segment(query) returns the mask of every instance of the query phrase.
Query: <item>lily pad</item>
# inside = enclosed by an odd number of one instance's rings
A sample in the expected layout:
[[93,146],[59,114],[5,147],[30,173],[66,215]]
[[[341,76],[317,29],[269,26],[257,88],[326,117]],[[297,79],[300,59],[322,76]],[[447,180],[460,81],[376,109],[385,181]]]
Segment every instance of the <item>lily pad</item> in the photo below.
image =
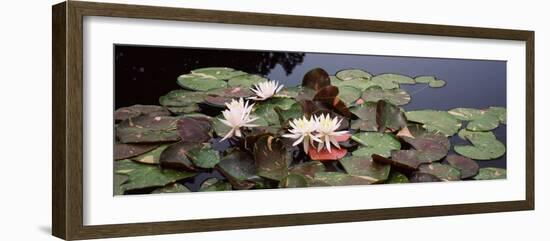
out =
[[195,176],[196,173],[178,171],[170,169],[162,169],[157,165],[141,164],[127,159],[115,162],[115,174],[121,174],[128,175],[128,180],[120,187],[124,190],[131,190],[152,187],[162,187],[168,184],[184,179]]
[[219,96],[229,98],[245,98],[254,95],[252,91],[248,88],[237,86],[236,87],[232,87],[216,89],[210,90],[206,92],[202,92],[209,96]]
[[168,110],[175,115],[181,115],[196,112],[200,110],[200,108],[198,104],[191,104],[187,106],[177,107],[167,107]]
[[409,171],[416,170],[421,163],[417,156],[417,151],[411,150],[395,150],[391,152],[391,158],[387,158],[377,155],[372,156],[374,161],[380,163],[384,164],[388,164],[395,168],[399,170],[405,171]]
[[461,122],[452,115],[447,112],[443,111],[429,110],[418,110],[416,111],[410,111],[405,113],[407,120],[414,122],[421,123],[426,130],[431,131],[439,132],[447,136],[451,136],[455,134],[459,130],[462,125]]
[[420,162],[425,163],[429,163],[440,160],[447,155],[450,148],[450,142],[448,138],[442,134],[438,133],[422,132],[424,133],[417,134],[413,137],[402,137],[404,141],[410,144],[417,152],[416,156]]
[[146,143],[157,142],[178,141],[180,138],[177,129],[177,123],[180,118],[179,117],[163,116],[158,116],[154,117],[150,116],[140,116],[135,118],[131,118],[121,122],[116,129],[116,136],[121,143]]
[[393,132],[400,130],[405,127],[407,127],[407,120],[403,111],[398,107],[385,100],[381,100],[377,102],[376,111],[376,120],[378,127],[378,132],[383,132],[388,129]]
[[410,182],[413,183],[432,182],[439,182],[443,181],[434,175],[428,173],[420,172],[414,172],[409,179]]
[[393,135],[384,133],[364,132],[360,133],[356,133],[352,135],[351,139],[357,142],[363,146],[358,148],[357,150],[353,152],[353,156],[364,156],[371,157],[372,154],[377,154],[382,156],[387,157],[391,156],[391,150],[398,150],[402,147],[400,143]]
[[346,86],[340,86],[342,87],[338,87],[339,91],[338,98],[342,100],[347,106],[350,106],[354,104],[356,100],[358,100],[361,96],[361,91],[358,89],[354,87]]
[[317,172],[324,172],[326,168],[325,169],[325,165],[318,161],[310,161],[308,162],[302,163],[294,166],[288,171],[291,173],[300,174],[304,176],[309,178],[313,178]]
[[137,117],[141,115],[158,116],[169,116],[171,113],[165,108],[161,106],[151,105],[132,105],[134,106],[127,107],[123,107],[116,110],[114,114],[114,119],[117,120],[125,120],[129,118],[133,118]]
[[344,81],[334,76],[331,76],[331,85],[332,85],[339,88],[344,87],[352,87],[358,89],[359,91],[363,91],[368,88],[376,85],[376,84],[368,79],[362,78],[357,78],[349,80]]
[[410,102],[411,98],[409,94],[405,90],[399,89],[388,89],[390,90],[383,89],[377,86],[373,86],[365,90],[362,95],[362,100],[369,102],[377,102],[380,100],[385,100],[395,105],[404,105]]
[[212,126],[210,120],[205,118],[197,117],[184,117],[178,121],[177,126],[182,143],[183,142],[201,143],[209,141],[212,137]]
[[479,160],[489,160],[498,158],[505,154],[506,148],[500,141],[496,139],[495,135],[491,132],[473,132],[469,131],[461,130],[460,136],[466,139],[472,143],[472,145],[455,145],[454,150],[459,154],[472,159]]
[[256,166],[257,170],[257,175],[266,178],[279,181],[286,176],[288,172],[288,168],[290,161],[287,155],[287,152],[285,147],[281,140],[276,139],[272,136],[268,135],[264,135],[257,140],[254,145],[253,153]]
[[119,160],[131,158],[150,151],[158,147],[160,145],[156,143],[148,144],[131,144],[115,143],[114,148],[114,158],[115,160]]
[[387,74],[382,74],[372,77],[371,81],[376,82],[391,82],[399,84],[415,84],[415,80],[412,78],[408,76],[399,74],[385,73]]
[[461,171],[449,165],[442,164],[438,163],[432,163],[430,164],[425,164],[420,166],[419,169],[420,172],[431,174],[437,177],[443,181],[457,181],[461,179]]
[[123,174],[119,174],[115,173],[113,177],[113,187],[114,195],[123,195],[125,190],[122,185],[128,181],[128,175]]
[[506,179],[507,177],[507,173],[506,169],[491,167],[487,167],[485,168],[481,168],[480,167],[479,172],[476,176],[472,177],[476,180],[489,180]]
[[392,173],[391,171],[388,179],[387,179],[385,183],[390,184],[396,184],[409,183],[409,180],[407,176],[401,173],[396,171],[392,171]]
[[429,84],[431,82],[436,81],[436,80],[435,76],[416,76],[418,77],[414,77],[416,78],[414,79],[416,83],[420,83]]
[[337,87],[333,86],[327,86],[318,90],[317,94],[315,95],[313,100],[316,101],[322,102],[326,107],[337,112],[342,115],[346,117],[351,117],[351,113],[344,102],[338,98],[339,90]]
[[461,174],[461,179],[465,179],[470,178],[478,174],[479,169],[479,165],[474,161],[469,158],[457,155],[448,155],[446,158],[447,162],[452,166],[460,170]]
[[325,148],[322,149],[318,151],[316,148],[311,148],[308,152],[309,157],[313,160],[318,161],[330,161],[337,160],[342,158],[347,154],[347,150],[344,148],[331,148],[331,152],[330,152]]
[[496,116],[500,120],[501,124],[506,124],[507,119],[506,114],[506,108],[502,107],[489,107],[488,112]]
[[160,164],[163,168],[168,168],[177,170],[190,171],[195,171],[196,169],[193,163],[189,159],[186,154],[190,150],[198,146],[198,143],[187,143],[179,142],[174,144],[173,144],[166,148],[162,153],[159,160]]
[[379,180],[364,176],[355,176],[338,172],[318,172],[313,180],[320,182],[325,183],[331,186],[337,186],[358,185],[366,185],[375,183]]
[[368,80],[372,77],[372,74],[369,73],[361,69],[345,69],[347,70],[342,70],[337,72],[336,75],[336,77],[343,81],[347,81],[359,78],[362,78]]
[[203,144],[195,147],[189,150],[186,154],[189,159],[197,166],[203,168],[212,168],[217,165],[220,161],[220,159],[218,151],[212,149],[211,145],[207,143],[203,143]]
[[352,156],[346,157],[341,159],[340,162],[348,174],[356,176],[366,176],[371,178],[377,180],[376,182],[384,181],[388,178],[390,171],[390,165],[386,165],[373,162],[372,158],[365,156]]
[[226,80],[239,76],[247,74],[246,72],[235,70],[231,68],[223,67],[205,67],[207,68],[203,68],[192,70],[191,73],[193,74],[207,76],[217,79],[222,80]]
[[223,157],[218,165],[218,167],[224,175],[228,176],[228,178],[232,178],[240,181],[244,181],[253,178],[256,174],[256,168],[254,159],[248,153],[240,151],[234,151],[229,154]]
[[171,107],[180,107],[191,106],[204,101],[204,98],[208,95],[204,92],[198,92],[186,90],[174,90],[159,98],[159,103],[164,106]]
[[229,79],[227,84],[231,87],[235,87],[240,86],[240,87],[249,88],[253,86],[262,82],[268,81],[268,79],[258,75],[251,74],[248,74],[244,75],[240,75]]
[[351,112],[360,119],[358,120],[353,120],[351,126],[352,129],[360,130],[365,131],[378,131],[378,125],[376,121],[376,116],[377,104],[373,102],[366,102],[366,103],[350,108],[350,112]]
[[149,152],[140,155],[132,158],[132,160],[142,163],[149,164],[159,164],[161,153],[170,145],[162,145],[158,147]]
[[279,187],[282,188],[292,188],[303,187],[307,187],[309,186],[308,181],[304,176],[299,174],[291,173],[280,181],[279,183]]
[[277,97],[286,98],[296,98],[299,94],[301,92],[302,88],[301,86],[288,87],[284,86],[275,96]]
[[177,81],[180,86],[187,89],[198,91],[206,91],[221,88],[227,87],[227,82],[208,75],[196,74],[185,74],[187,75],[182,75],[178,77]]
[[316,91],[322,88],[330,85],[330,78],[328,74],[324,69],[320,68],[316,68],[307,72],[304,76],[302,82],[302,86],[308,88],[312,89]]
[[436,80],[434,81],[430,81],[428,85],[433,88],[438,88],[442,87],[446,85],[446,82],[443,80]]
[[232,190],[232,186],[230,183],[223,181],[221,181],[215,178],[211,178],[206,180],[202,183],[199,191],[201,192],[214,191],[227,191]]
[[152,192],[153,194],[166,193],[176,193],[191,192],[188,188],[181,184],[177,183],[173,183],[161,188],[156,189]]
[[456,118],[465,121],[470,121],[467,126],[467,129],[473,131],[487,131],[492,130],[498,127],[500,122],[499,116],[498,116],[487,110],[481,110],[469,108],[456,108],[449,111],[448,112]]

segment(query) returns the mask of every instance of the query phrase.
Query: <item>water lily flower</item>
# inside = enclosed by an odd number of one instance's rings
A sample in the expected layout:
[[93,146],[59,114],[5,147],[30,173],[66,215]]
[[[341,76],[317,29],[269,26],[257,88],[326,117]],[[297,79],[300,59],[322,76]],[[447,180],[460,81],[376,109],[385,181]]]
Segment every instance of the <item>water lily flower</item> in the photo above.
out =
[[250,113],[254,104],[249,105],[248,101],[245,102],[242,97],[237,101],[233,99],[230,103],[226,103],[227,110],[221,111],[225,119],[219,119],[222,123],[232,128],[220,141],[222,141],[233,136],[241,137],[242,135],[240,128],[243,127],[256,127],[257,125],[251,123],[259,118],[250,118]]
[[337,137],[348,133],[348,131],[335,131],[341,126],[342,119],[339,120],[338,117],[331,118],[328,114],[326,116],[322,114],[319,116],[315,116],[315,120],[317,123],[317,127],[316,131],[317,131],[316,137],[321,140],[318,146],[318,152],[325,146],[330,154],[331,150],[331,143],[339,149],[340,147],[336,138]]
[[253,97],[248,98],[250,99],[255,100],[265,100],[273,96],[280,91],[283,87],[283,85],[281,85],[276,81],[266,81],[255,85],[250,89],[257,95]]
[[321,142],[321,140],[316,137],[313,133],[317,128],[317,122],[313,118],[307,119],[305,116],[300,119],[295,119],[289,123],[292,128],[293,129],[289,129],[290,134],[283,134],[283,137],[295,139],[297,140],[292,144],[295,146],[303,142],[303,147],[306,154],[307,154],[310,146],[314,147],[314,141]]

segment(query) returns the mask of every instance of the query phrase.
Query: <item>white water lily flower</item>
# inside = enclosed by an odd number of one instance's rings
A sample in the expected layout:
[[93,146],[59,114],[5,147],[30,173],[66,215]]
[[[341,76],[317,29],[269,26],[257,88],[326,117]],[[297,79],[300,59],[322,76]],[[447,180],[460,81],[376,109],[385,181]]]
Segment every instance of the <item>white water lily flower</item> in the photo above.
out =
[[266,81],[255,85],[250,89],[257,95],[255,97],[251,97],[248,99],[257,100],[265,100],[273,96],[280,91],[283,87],[283,85],[281,85],[276,81]]
[[340,149],[338,142],[335,137],[343,135],[348,133],[348,131],[335,131],[341,126],[342,119],[339,120],[338,117],[332,118],[327,114],[326,116],[322,114],[319,116],[315,116],[315,120],[317,123],[317,127],[316,131],[317,131],[316,137],[321,140],[317,150],[319,151],[325,146],[330,154],[331,150],[331,143],[339,149]]
[[295,119],[288,124],[293,128],[289,130],[290,134],[284,134],[283,137],[295,139],[297,140],[292,144],[295,146],[303,142],[303,147],[306,154],[307,154],[310,146],[314,147],[314,141],[321,142],[321,140],[316,137],[313,133],[317,128],[317,122],[313,118],[307,119],[305,116],[300,119]]
[[258,119],[259,118],[250,118],[250,113],[254,104],[249,106],[248,100],[245,102],[242,97],[238,101],[234,100],[230,103],[226,103],[227,110],[221,111],[225,119],[219,119],[222,123],[232,128],[220,141],[222,141],[233,136],[241,137],[242,136],[240,128],[243,127],[254,127],[258,126],[250,123]]

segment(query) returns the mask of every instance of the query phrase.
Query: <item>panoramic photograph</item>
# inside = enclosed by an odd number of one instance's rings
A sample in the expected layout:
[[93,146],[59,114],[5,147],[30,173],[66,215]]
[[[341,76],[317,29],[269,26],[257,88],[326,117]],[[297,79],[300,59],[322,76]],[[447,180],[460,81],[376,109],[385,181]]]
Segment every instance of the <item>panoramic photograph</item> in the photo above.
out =
[[114,45],[114,120],[113,195],[122,195],[295,188],[335,187],[353,185],[409,185],[413,183],[466,181],[471,182],[506,179],[507,162],[506,155],[506,61],[347,54],[152,46]]

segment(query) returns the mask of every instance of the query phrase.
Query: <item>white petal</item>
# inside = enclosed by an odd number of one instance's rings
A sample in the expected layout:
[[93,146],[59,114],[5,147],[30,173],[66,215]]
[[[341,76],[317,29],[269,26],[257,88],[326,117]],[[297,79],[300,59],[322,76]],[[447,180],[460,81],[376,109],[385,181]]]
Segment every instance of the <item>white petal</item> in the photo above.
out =
[[224,136],[225,137],[221,139],[220,142],[224,141],[225,140],[233,135],[234,129],[232,129]]

